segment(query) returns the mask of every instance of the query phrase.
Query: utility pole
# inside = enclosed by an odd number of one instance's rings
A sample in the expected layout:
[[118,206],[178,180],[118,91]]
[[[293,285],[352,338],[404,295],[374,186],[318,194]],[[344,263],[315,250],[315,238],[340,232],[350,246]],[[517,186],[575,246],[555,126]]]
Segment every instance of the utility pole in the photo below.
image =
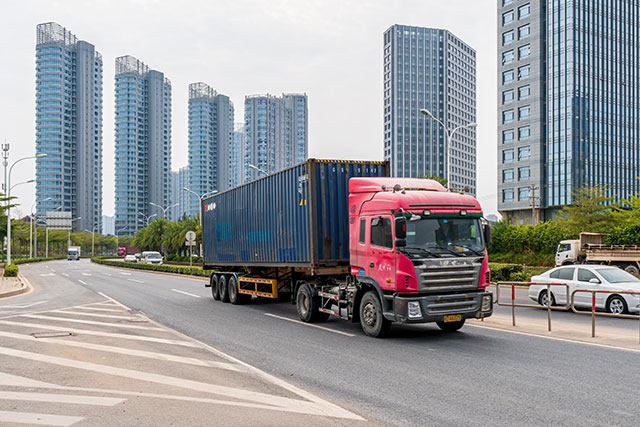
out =
[[538,197],[540,196],[536,196],[536,191],[538,187],[534,184],[530,186],[529,187],[530,192],[531,214],[531,224],[535,226],[538,222],[538,220],[536,212],[536,201],[542,198]]

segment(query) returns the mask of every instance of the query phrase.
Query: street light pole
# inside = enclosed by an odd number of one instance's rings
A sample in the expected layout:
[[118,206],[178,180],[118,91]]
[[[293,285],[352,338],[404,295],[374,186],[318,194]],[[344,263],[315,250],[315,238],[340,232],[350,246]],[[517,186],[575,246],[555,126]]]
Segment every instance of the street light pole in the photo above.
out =
[[[202,202],[205,197],[218,193],[218,190],[214,190],[210,192],[200,195],[196,192],[185,187],[183,187],[183,190],[193,194],[199,199],[199,203],[200,211],[199,221],[201,229],[201,233],[203,233],[202,227],[203,227],[203,209]],[[201,241],[200,248],[200,256],[203,256],[202,246],[202,242]]]
[[252,164],[248,164],[248,167],[262,173],[266,176],[267,176],[270,174],[267,172],[263,169],[256,166]]
[[138,212],[138,214],[142,215],[145,219],[146,223],[146,226],[149,226],[150,221],[153,217],[157,216],[157,214],[153,214],[148,216],[146,215],[142,212]]
[[86,229],[83,231],[87,232],[91,232],[92,234],[92,258],[94,257],[94,253],[95,235],[95,230],[97,226],[98,225],[94,225],[92,231],[90,231]]
[[[37,221],[37,216],[34,212],[35,207],[38,201],[36,200],[33,204],[30,211],[30,242],[29,257],[33,258],[37,258],[37,222],[34,227],[34,221]],[[42,202],[52,200],[52,198],[51,197],[40,200]],[[35,244],[35,250],[33,252],[34,245],[31,245],[33,241]],[[35,227],[35,239],[33,238],[34,234],[34,229]],[[36,254],[34,257],[34,252]]]
[[77,221],[78,220],[82,219],[82,217],[78,217],[76,218],[71,220],[71,227],[68,231],[68,243],[67,247],[70,247],[71,245],[71,231],[73,227],[73,222]]
[[451,175],[451,151],[452,147],[453,135],[459,130],[465,128],[469,129],[477,127],[477,123],[468,123],[464,125],[459,126],[450,131],[447,127],[442,121],[438,119],[429,111],[425,109],[421,109],[420,112],[427,117],[431,118],[442,126],[447,136],[447,155],[446,159],[447,163],[447,181],[448,187],[451,191],[453,185]]
[[173,204],[166,207],[163,207],[155,203],[151,202],[150,201],[150,205],[154,206],[162,210],[163,212],[163,218],[167,219],[166,218],[166,214],[168,210],[169,209],[171,208],[180,205],[177,203]]
[[[46,240],[45,257],[46,258],[48,258],[48,223],[45,227]],[[62,209],[63,206],[62,205],[51,211],[53,212],[58,211],[56,210]]]
[[128,231],[128,227],[125,227],[118,230],[117,229],[115,233],[116,235],[116,250],[119,246],[119,235],[118,233],[122,231]]

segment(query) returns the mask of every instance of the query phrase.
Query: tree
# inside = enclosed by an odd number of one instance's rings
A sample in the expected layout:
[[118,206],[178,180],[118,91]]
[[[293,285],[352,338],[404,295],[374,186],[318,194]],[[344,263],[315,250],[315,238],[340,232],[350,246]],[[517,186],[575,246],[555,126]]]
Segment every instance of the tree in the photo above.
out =
[[445,187],[448,188],[448,179],[442,177],[435,174],[429,173],[423,177],[425,178],[423,179],[428,179],[437,181],[438,182]]
[[558,220],[559,224],[567,228],[574,234],[582,232],[606,232],[611,226],[613,217],[612,212],[618,210],[618,205],[614,201],[617,196],[611,195],[610,187],[602,185],[598,185],[591,187],[585,186],[577,189],[573,194],[573,202],[569,205],[564,206],[560,212]]

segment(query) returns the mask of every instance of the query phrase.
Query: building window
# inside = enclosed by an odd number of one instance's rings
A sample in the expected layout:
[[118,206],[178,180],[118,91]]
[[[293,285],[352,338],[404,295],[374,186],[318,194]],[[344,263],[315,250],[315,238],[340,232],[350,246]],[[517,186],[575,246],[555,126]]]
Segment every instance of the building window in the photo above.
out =
[[528,201],[530,198],[530,188],[528,187],[520,187],[518,190],[518,200],[521,201]]
[[[529,16],[530,14],[530,4],[526,4],[518,8],[518,19],[521,19]],[[503,14],[503,18],[504,20],[504,16]]]
[[513,182],[514,178],[514,170],[512,169],[507,169],[503,170],[503,177],[502,182],[504,183],[508,183]]
[[513,202],[514,200],[514,190],[512,189],[503,189],[502,194],[502,201],[505,202]]
[[503,104],[507,104],[513,101],[514,99],[514,90],[507,90],[502,93],[502,100]]
[[502,112],[502,122],[503,124],[508,123],[510,123],[514,121],[514,110],[507,110]]
[[519,100],[521,100],[529,98],[530,94],[530,87],[531,86],[527,85],[519,88],[518,89],[518,96]]
[[509,51],[504,52],[502,56],[502,64],[505,65],[510,64],[515,59],[515,55],[513,50],[509,50]]
[[518,28],[518,36],[519,40],[525,39],[525,38],[529,37],[530,33],[530,24],[528,24]]
[[519,67],[518,70],[518,80],[522,80],[528,78],[530,75],[530,65],[524,65],[526,66]]
[[502,0],[502,5],[503,7],[508,5],[512,3],[513,3],[514,0]]
[[529,180],[530,178],[530,167],[523,167],[518,169],[518,180],[520,181]]
[[514,135],[515,133],[513,129],[510,129],[502,131],[503,143],[509,143],[514,141]]
[[503,78],[502,80],[503,84],[509,83],[513,81],[514,79],[514,70],[509,70],[504,72],[503,73]]
[[520,147],[518,150],[518,160],[520,161],[529,160],[531,155],[531,151],[530,146],[526,146],[524,147]]
[[502,18],[502,24],[503,26],[509,24],[514,21],[514,11],[513,10],[503,13]]
[[512,30],[510,31],[508,31],[502,34],[503,45],[507,45],[514,41],[514,31]]
[[514,161],[514,149],[509,149],[507,150],[503,150],[502,159],[503,163],[510,163]]
[[520,120],[525,119],[530,117],[530,112],[531,108],[530,105],[526,105],[518,108],[518,119]]
[[529,44],[525,45],[518,48],[518,55],[519,59],[522,59],[530,56],[530,53],[531,49]]
[[518,138],[520,141],[524,140],[528,140],[530,137],[530,126],[525,126],[518,128]]

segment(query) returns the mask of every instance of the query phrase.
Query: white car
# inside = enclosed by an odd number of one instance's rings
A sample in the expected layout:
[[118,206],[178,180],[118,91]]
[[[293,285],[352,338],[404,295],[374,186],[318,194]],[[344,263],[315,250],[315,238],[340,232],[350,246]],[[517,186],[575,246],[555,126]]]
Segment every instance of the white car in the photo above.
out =
[[[604,293],[596,293],[596,308],[615,314],[630,313],[636,313],[640,312],[640,279],[616,267],[600,265],[575,265],[557,267],[531,278],[531,282],[544,283],[566,283],[569,288],[569,303],[573,291],[578,289],[601,290],[612,291]],[[547,306],[547,287],[541,284],[529,286],[529,297],[543,306]],[[567,304],[567,292],[565,286],[556,285],[550,287],[552,305],[556,304],[563,305]],[[592,294],[585,292],[575,293],[574,302],[575,307],[592,308]],[[616,294],[616,291],[637,291],[639,295],[623,294]]]
[[146,251],[142,252],[142,257],[141,259],[143,264],[152,264],[159,265],[163,264],[163,258],[161,254],[159,252],[155,251]]
[[133,254],[129,254],[124,257],[123,261],[126,262],[136,263],[137,262],[137,258]]

